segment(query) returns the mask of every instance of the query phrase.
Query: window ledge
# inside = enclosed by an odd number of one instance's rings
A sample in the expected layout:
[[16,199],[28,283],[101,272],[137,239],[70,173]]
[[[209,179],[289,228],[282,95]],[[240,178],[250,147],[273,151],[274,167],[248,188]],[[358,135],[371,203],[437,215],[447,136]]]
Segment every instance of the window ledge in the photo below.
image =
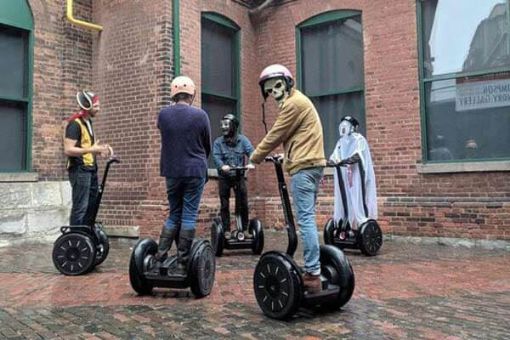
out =
[[475,162],[453,163],[443,163],[439,164],[435,163],[423,164],[417,164],[417,172],[422,174],[445,173],[473,172],[501,171],[510,171],[510,161],[487,161],[485,162]]
[[38,174],[35,172],[20,172],[18,173],[0,173],[0,182],[37,182],[38,180]]

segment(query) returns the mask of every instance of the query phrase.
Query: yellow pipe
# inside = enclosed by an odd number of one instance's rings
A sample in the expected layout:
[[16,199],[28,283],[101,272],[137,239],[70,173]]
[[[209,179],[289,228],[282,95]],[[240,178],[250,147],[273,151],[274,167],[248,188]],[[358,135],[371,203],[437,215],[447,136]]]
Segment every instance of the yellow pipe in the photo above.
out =
[[102,31],[103,27],[99,25],[87,22],[82,20],[76,19],[74,18],[73,13],[73,1],[75,0],[67,0],[67,9],[66,14],[68,21],[69,21],[74,24],[80,26],[84,28],[100,31]]

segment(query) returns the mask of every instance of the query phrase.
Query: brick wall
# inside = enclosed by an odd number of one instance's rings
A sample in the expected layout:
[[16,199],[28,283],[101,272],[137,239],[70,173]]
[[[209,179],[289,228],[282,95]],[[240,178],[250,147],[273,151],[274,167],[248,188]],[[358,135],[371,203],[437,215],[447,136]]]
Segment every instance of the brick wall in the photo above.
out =
[[[65,18],[65,1],[31,0],[29,3],[33,13],[35,29],[34,60],[33,130],[32,145],[33,170],[38,173],[40,180],[57,180],[67,178],[62,143],[62,120],[77,110],[75,98],[76,91],[82,88],[89,88],[92,82],[91,78],[92,66],[91,62],[93,33],[79,28],[69,23]],[[75,17],[86,20],[90,19],[92,11],[91,0],[76,0],[75,5]]]
[[[247,8],[234,0],[189,0],[180,2],[182,73],[191,77],[200,85],[200,18],[202,11],[211,11],[224,15],[241,27],[242,122],[245,134],[256,144],[264,137],[260,108],[262,100],[257,82],[259,73],[266,65],[278,62],[286,65],[296,73],[295,26],[316,14],[339,9],[353,9],[362,11],[365,56],[365,98],[367,137],[372,149],[378,187],[380,220],[386,232],[408,235],[490,238],[510,239],[510,184],[508,173],[501,172],[418,175],[416,167],[421,161],[419,98],[415,2],[402,0],[392,2],[359,0],[288,1],[279,6],[267,8],[256,17],[249,17]],[[61,139],[61,120],[75,110],[74,94],[78,88],[91,87],[102,97],[102,110],[95,122],[98,137],[113,146],[123,163],[112,168],[100,216],[109,225],[140,225],[142,235],[157,235],[167,214],[164,180],[159,176],[159,133],[154,123],[159,109],[169,103],[169,85],[173,76],[171,0],[134,1],[130,0],[75,0],[75,16],[101,24],[105,29],[99,34],[70,25],[65,19],[65,2],[32,0],[36,31],[34,85],[34,123],[33,154],[34,168],[43,180],[66,179]],[[252,215],[260,218],[269,226],[283,226],[283,219],[272,164],[262,164],[250,175],[249,188]],[[207,185],[202,202],[199,220],[200,233],[208,233],[210,219],[218,213],[217,182],[212,178]],[[321,227],[331,213],[333,185],[331,176],[327,176],[322,184],[318,207],[318,222]],[[277,112],[274,103],[268,101],[266,108],[269,126],[273,123]],[[195,103],[200,105],[200,86]]]
[[172,76],[171,1],[99,1],[94,1],[94,21],[103,25],[103,31],[94,42],[93,51],[93,86],[102,97],[102,107],[101,118],[97,120],[96,127],[100,139],[112,146],[122,163],[112,168],[104,198],[100,217],[109,225],[138,225],[147,228],[161,209],[159,199],[165,197],[162,182],[159,176],[159,135],[156,125],[156,119],[159,108],[169,102],[169,86]]
[[[510,239],[510,184],[508,173],[500,172],[419,175],[415,166],[421,162],[421,153],[416,18],[415,1],[396,1],[391,3],[380,1],[346,1],[296,1],[266,10],[257,21],[258,59],[260,64],[283,63],[295,73],[295,26],[312,16],[332,10],[353,9],[362,11],[364,43],[365,97],[367,136],[372,152],[377,181],[379,201],[379,219],[386,232],[409,235]],[[332,179],[327,177],[324,182],[318,210],[320,226],[330,213],[331,207]],[[275,184],[264,180],[257,187],[262,192],[268,192]]]
[[[34,23],[34,59],[32,111],[32,171],[38,174],[4,174],[0,188],[2,199],[0,206],[0,237],[4,244],[17,240],[40,239],[53,239],[59,231],[59,227],[68,223],[70,207],[70,189],[65,168],[66,161],[63,151],[62,139],[63,133],[63,119],[77,111],[75,96],[77,90],[90,87],[92,83],[92,47],[93,33],[85,31],[70,24],[65,18],[65,1],[31,0],[28,3],[32,12]],[[89,21],[92,13],[92,0],[76,0],[75,5],[75,16]],[[37,178],[38,182],[31,183]],[[25,180],[29,182],[18,183]]]

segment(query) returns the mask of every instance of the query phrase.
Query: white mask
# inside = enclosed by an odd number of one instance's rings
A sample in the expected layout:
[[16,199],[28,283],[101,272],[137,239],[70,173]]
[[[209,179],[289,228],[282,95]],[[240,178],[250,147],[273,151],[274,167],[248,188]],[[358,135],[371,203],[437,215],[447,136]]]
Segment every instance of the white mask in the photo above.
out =
[[349,121],[345,120],[344,120],[340,123],[339,128],[339,132],[340,138],[350,135],[354,130],[354,127]]
[[264,92],[269,94],[270,95],[280,104],[285,100],[288,94],[286,90],[286,83],[284,79],[280,78],[272,78],[267,80],[264,84]]

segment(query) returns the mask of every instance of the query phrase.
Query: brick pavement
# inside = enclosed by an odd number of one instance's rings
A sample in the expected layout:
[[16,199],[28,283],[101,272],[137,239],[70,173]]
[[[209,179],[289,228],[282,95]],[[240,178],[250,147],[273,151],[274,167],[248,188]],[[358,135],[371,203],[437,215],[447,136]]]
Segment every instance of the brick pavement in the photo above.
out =
[[[25,245],[23,253],[20,246],[0,249],[0,338],[15,339],[63,338],[68,339],[123,339],[184,338],[210,339],[228,337],[248,339],[281,339],[352,338],[375,339],[387,338],[432,339],[503,339],[509,337],[510,301],[510,252],[448,247],[435,245],[421,245],[391,241],[385,243],[379,256],[370,259],[355,252],[347,252],[356,273],[356,288],[353,299],[339,312],[323,314],[313,311],[301,311],[292,321],[282,322],[269,319],[263,316],[254,299],[251,280],[257,257],[246,251],[230,252],[217,260],[216,282],[211,297],[196,300],[185,291],[158,289],[154,296],[138,297],[130,287],[127,272],[128,260],[133,242],[122,240],[112,240],[109,258],[91,274],[79,277],[66,277],[57,273],[51,262],[51,245]],[[266,249],[284,249],[286,239],[283,233],[268,232]]]

